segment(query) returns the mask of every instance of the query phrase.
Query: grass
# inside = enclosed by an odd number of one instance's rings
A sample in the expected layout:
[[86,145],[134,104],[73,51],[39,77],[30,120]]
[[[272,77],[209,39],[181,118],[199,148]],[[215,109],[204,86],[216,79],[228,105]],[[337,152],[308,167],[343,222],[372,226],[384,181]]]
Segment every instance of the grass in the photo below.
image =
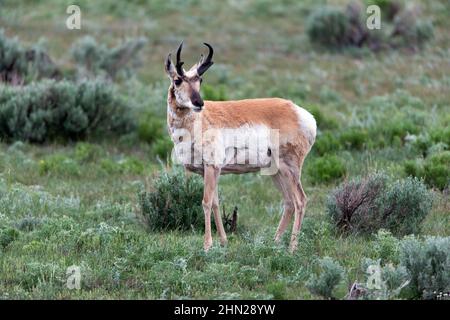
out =
[[[325,211],[326,196],[340,181],[320,182],[307,173],[318,156],[314,150],[306,160],[302,180],[309,201],[297,252],[293,255],[287,254],[288,234],[278,246],[272,240],[281,214],[282,202],[269,177],[253,174],[242,176],[222,176],[220,183],[220,196],[227,212],[239,207],[238,232],[229,236],[229,246],[221,248],[216,237],[213,249],[206,254],[202,251],[203,236],[201,232],[149,232],[139,210],[137,195],[142,188],[149,189],[161,165],[148,143],[139,141],[136,133],[114,140],[88,141],[96,151],[87,155],[84,147],[73,143],[36,145],[24,143],[0,144],[0,231],[6,234],[12,229],[17,231],[0,250],[0,298],[98,299],[257,298],[316,299],[306,287],[316,258],[330,256],[348,271],[339,297],[345,293],[346,287],[356,280],[364,282],[366,275],[361,268],[364,257],[377,259],[375,237],[340,236],[336,234]],[[72,42],[87,34],[111,46],[126,37],[145,36],[149,41],[142,54],[143,61],[134,78],[118,83],[118,87],[137,115],[150,111],[164,121],[167,80],[163,70],[162,60],[183,38],[187,46],[183,54],[187,65],[199,56],[203,41],[211,42],[215,49],[215,64],[205,76],[205,84],[223,87],[229,100],[276,95],[291,99],[308,109],[313,106],[333,124],[320,130],[336,136],[352,127],[363,127],[368,131],[382,127],[395,113],[409,118],[410,113],[424,117],[418,132],[448,126],[450,103],[448,96],[450,67],[448,23],[444,0],[422,3],[424,14],[435,22],[436,38],[422,51],[414,55],[401,52],[387,52],[377,55],[365,51],[336,54],[314,50],[307,40],[303,21],[317,4],[313,1],[285,1],[283,5],[263,5],[258,1],[249,1],[244,5],[199,1],[142,1],[143,6],[130,3],[80,1],[83,17],[81,31],[69,31],[65,27],[66,0],[49,0],[36,2],[0,0],[0,23],[8,36],[16,36],[29,45],[42,36],[46,38],[50,54],[61,67],[68,69],[74,68],[68,54]],[[381,169],[394,176],[403,176],[403,161],[421,156],[402,140],[382,144],[362,145],[360,150],[343,147],[332,152],[345,163],[348,178]],[[422,224],[422,235],[450,236],[449,203],[445,192],[435,191],[436,200],[430,213]],[[81,266],[82,290],[66,289],[66,269],[72,265]]]

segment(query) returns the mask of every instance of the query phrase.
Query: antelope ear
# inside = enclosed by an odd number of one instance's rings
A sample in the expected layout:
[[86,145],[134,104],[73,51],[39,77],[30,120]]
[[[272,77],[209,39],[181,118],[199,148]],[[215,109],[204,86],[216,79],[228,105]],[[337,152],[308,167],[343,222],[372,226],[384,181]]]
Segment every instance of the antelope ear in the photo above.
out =
[[166,59],[165,65],[165,69],[166,73],[170,79],[173,79],[177,74],[175,67],[172,62],[171,59],[171,54],[169,53]]

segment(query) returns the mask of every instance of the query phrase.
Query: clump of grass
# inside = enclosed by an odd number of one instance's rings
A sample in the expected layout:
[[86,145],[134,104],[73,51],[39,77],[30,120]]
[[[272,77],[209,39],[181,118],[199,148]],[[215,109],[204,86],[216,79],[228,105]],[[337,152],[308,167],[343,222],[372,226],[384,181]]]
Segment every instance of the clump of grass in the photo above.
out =
[[322,156],[326,154],[333,153],[338,151],[342,148],[340,142],[337,137],[336,139],[336,134],[334,134],[330,132],[325,132],[317,137],[313,147],[313,150],[317,151],[318,154]]
[[332,130],[336,129],[340,126],[339,125],[338,121],[334,118],[322,112],[320,108],[316,106],[312,106],[312,107],[307,109],[310,111],[310,112],[314,117],[317,123],[317,127],[321,130]]
[[409,160],[404,162],[403,167],[405,173],[409,176],[423,178],[428,186],[436,188],[440,190],[444,190],[448,188],[450,183],[450,151],[444,151],[433,154],[426,158],[422,161],[416,160]]
[[97,145],[91,143],[83,142],[78,142],[75,147],[74,153],[74,157],[78,162],[83,163],[90,162],[98,158],[103,153],[101,147]]
[[165,130],[164,123],[161,119],[157,117],[151,112],[145,112],[139,116],[138,131],[139,139],[148,143],[152,143],[162,138],[166,134]]
[[55,174],[65,176],[79,176],[81,173],[81,169],[78,162],[67,156],[63,154],[55,154],[46,157],[39,161],[39,173],[42,175],[50,174]]
[[4,249],[9,245],[15,240],[19,237],[19,232],[17,229],[8,227],[6,228],[4,228],[0,229],[0,247],[2,247]]
[[142,174],[145,168],[144,162],[135,157],[125,157],[118,160],[114,160],[109,158],[105,158],[100,161],[100,168],[107,173],[112,174]]
[[173,148],[173,143],[171,139],[167,137],[163,137],[155,141],[153,145],[152,146],[152,153],[157,156],[162,160],[170,160],[171,152]]
[[344,147],[348,149],[352,149],[361,150],[367,143],[369,139],[368,133],[366,129],[360,128],[349,128],[341,133],[339,137],[340,142]]
[[327,183],[338,180],[344,177],[347,171],[344,163],[342,159],[335,155],[324,155],[324,156],[313,160],[306,169],[307,173],[314,183]]
[[219,86],[215,87],[207,84],[203,84],[205,85],[202,85],[202,89],[203,99],[205,100],[218,101],[222,101],[227,100],[226,90],[224,86]]

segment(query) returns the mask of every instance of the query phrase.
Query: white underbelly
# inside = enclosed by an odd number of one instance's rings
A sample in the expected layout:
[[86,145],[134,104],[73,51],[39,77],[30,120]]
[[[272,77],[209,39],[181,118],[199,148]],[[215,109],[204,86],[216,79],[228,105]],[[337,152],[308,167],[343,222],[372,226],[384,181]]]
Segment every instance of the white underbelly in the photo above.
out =
[[202,135],[192,137],[188,132],[180,130],[175,130],[172,135],[172,139],[175,143],[174,158],[180,163],[194,167],[200,167],[206,164],[214,165],[232,170],[253,170],[253,168],[261,168],[270,166],[273,155],[273,150],[278,147],[278,132],[274,132],[265,126],[261,125],[255,126],[246,125],[238,128],[230,128],[213,129],[205,131]]

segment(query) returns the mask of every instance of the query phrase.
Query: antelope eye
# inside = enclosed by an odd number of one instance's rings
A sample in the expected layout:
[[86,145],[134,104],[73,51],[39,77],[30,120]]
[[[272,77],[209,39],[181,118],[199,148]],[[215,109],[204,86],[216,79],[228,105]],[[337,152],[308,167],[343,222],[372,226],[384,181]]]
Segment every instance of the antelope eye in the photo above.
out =
[[182,81],[181,79],[175,79],[174,82],[176,86],[177,86],[181,85]]

